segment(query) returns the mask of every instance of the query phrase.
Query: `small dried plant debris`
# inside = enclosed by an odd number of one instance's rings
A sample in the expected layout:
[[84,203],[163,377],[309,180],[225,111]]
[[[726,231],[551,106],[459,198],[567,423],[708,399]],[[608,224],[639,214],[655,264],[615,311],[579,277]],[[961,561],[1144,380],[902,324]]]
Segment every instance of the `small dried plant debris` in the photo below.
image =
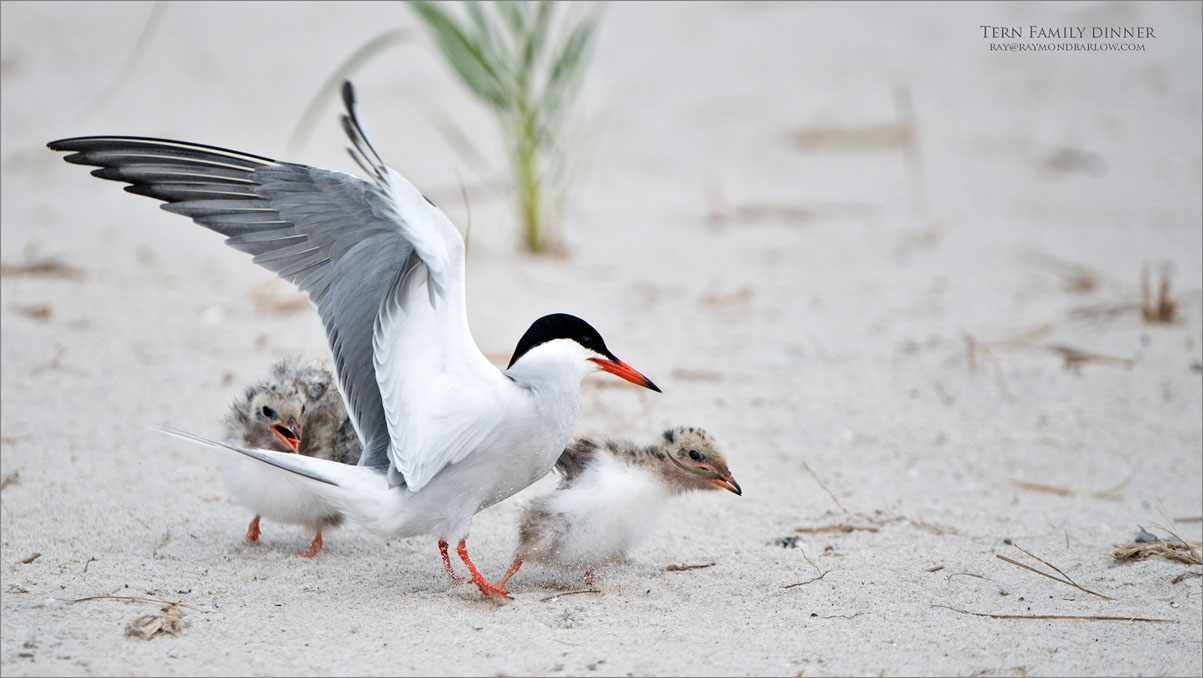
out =
[[850,533],[856,531],[862,531],[875,533],[880,531],[878,527],[853,525],[847,524],[834,525],[809,527],[801,527],[795,528],[795,532],[804,534],[836,532],[837,533]]
[[1084,149],[1066,146],[1057,148],[1043,159],[1042,163],[1045,169],[1054,172],[1071,174],[1075,173],[1093,176],[1100,176],[1106,173],[1106,164],[1102,157],[1095,153]]
[[0,482],[0,491],[6,488],[10,485],[16,484],[20,481],[19,471],[13,471],[15,472],[5,475]]
[[1012,615],[983,613],[968,611],[940,604],[932,604],[932,607],[947,609],[961,614],[998,619],[1018,620],[1022,619],[1035,620],[1068,620],[1101,621],[1146,622],[1155,623],[1179,623],[1175,620],[1154,618],[1107,616],[1048,615]]
[[797,535],[788,535],[777,539],[772,543],[783,548],[798,548],[800,539]]
[[267,315],[285,315],[302,311],[311,307],[307,296],[303,294],[289,291],[279,292],[273,280],[271,285],[262,285],[253,289],[251,295],[257,310],[261,313]]
[[546,602],[556,600],[562,597],[570,595],[587,594],[601,594],[601,591],[597,589],[584,589],[582,590],[576,590],[561,592],[541,599],[541,602]]
[[1177,584],[1187,579],[1196,578],[1203,578],[1203,572],[1197,571],[1188,571],[1178,575],[1171,580],[1171,584]]
[[1087,589],[1078,584],[1064,572],[1059,568],[1045,560],[1038,557],[1016,544],[1010,544],[1023,553],[1045,565],[1055,571],[1059,576],[1054,575],[1024,564],[1002,555],[996,554],[996,558],[1013,565],[1017,566],[1048,578],[1071,586],[1086,593],[1108,600],[1114,600],[1113,598]]
[[828,574],[832,571],[826,570],[817,576],[811,579],[805,581],[783,586],[782,589],[788,589],[803,586],[823,579]]
[[723,375],[718,372],[678,368],[673,370],[671,374],[673,378],[682,380],[693,381],[722,381]]
[[1067,345],[1054,344],[1045,346],[1047,350],[1059,354],[1063,358],[1065,369],[1074,372],[1079,372],[1082,365],[1088,363],[1108,364],[1125,368],[1130,368],[1135,364],[1133,360],[1084,351]]
[[50,318],[52,314],[50,307],[44,303],[37,305],[14,305],[12,308],[15,314],[36,320],[46,320]]
[[790,133],[789,139],[796,148],[802,151],[838,150],[855,151],[878,150],[902,147],[909,142],[913,130],[905,125],[897,122],[871,125],[855,126],[815,126],[799,128]]
[[1200,548],[1203,542],[1165,541],[1156,541],[1116,545],[1112,555],[1116,560],[1143,560],[1151,556],[1159,556],[1168,560],[1184,563],[1190,565],[1203,565],[1203,558],[1200,554]]
[[1113,487],[1102,490],[1094,491],[1079,490],[1074,488],[1067,487],[1012,478],[1010,482],[1025,489],[1056,494],[1063,496],[1088,496],[1101,499],[1116,500],[1122,499],[1121,491],[1137,474],[1139,465],[1125,480]]
[[781,587],[784,589],[789,589],[810,584],[823,579],[832,570],[823,570],[806,554],[804,550],[801,550],[802,556],[818,575],[808,580],[787,585]]
[[723,293],[717,293],[706,295],[701,298],[701,303],[712,308],[719,308],[737,306],[745,306],[754,296],[754,290],[749,286],[746,285],[732,291]]
[[57,278],[67,280],[81,280],[84,276],[82,271],[70,266],[55,258],[35,259],[21,263],[12,263],[0,264],[0,276],[7,277],[34,277]]
[[847,515],[851,516],[852,512],[847,509],[827,486],[813,469],[809,465],[805,460],[801,460],[804,468],[812,477],[816,482],[828,495],[839,508]]
[[673,564],[668,565],[665,569],[667,571],[684,571],[708,568],[716,565],[716,561],[704,564],[679,564],[681,565]]
[[1147,323],[1173,323],[1177,306],[1170,296],[1170,280],[1166,267],[1161,267],[1160,278],[1156,299],[1153,298],[1150,288],[1148,265],[1142,267],[1141,278],[1141,292],[1142,296],[1141,309],[1142,319]]
[[1067,261],[1057,257],[1030,249],[1029,254],[1039,262],[1057,271],[1062,277],[1066,291],[1077,294],[1085,294],[1095,291],[1099,284],[1098,275],[1091,269],[1083,265]]
[[189,622],[183,620],[184,613],[178,604],[173,603],[163,607],[158,614],[143,615],[130,622],[126,629],[126,635],[148,640],[157,635],[175,635],[188,626]]
[[37,559],[43,555],[39,552],[36,552],[26,558],[20,560],[15,564],[24,565],[29,564],[33,562]]

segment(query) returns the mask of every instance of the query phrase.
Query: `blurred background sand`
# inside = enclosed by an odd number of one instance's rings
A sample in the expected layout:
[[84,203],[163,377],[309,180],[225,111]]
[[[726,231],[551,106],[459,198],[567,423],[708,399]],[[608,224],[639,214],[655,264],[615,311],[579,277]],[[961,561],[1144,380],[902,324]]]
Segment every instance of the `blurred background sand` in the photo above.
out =
[[[241,542],[249,514],[226,497],[212,457],[149,431],[165,423],[213,437],[232,397],[282,355],[326,356],[318,317],[284,284],[210,233],[66,164],[44,144],[59,137],[112,133],[179,138],[353,172],[332,101],[302,148],[285,147],[303,108],[337,63],[381,29],[415,23],[398,3],[172,3],[129,77],[112,89],[152,9],[148,3],[2,3],[2,145],[0,496],[0,667],[6,675],[140,674],[1187,675],[1203,672],[1199,565],[1111,557],[1139,528],[1199,540],[1203,498],[1203,300],[1202,8],[1198,3],[900,4],[681,3],[608,5],[578,108],[572,148],[580,169],[562,217],[562,258],[521,254],[511,207],[438,131],[450,118],[494,161],[504,148],[490,118],[456,83],[420,30],[355,75],[362,116],[377,148],[462,226],[470,220],[469,308],[474,337],[489,356],[505,356],[532,318],[557,310],[588,317],[616,352],[665,388],[662,396],[587,378],[577,432],[649,440],[671,424],[704,425],[725,447],[745,494],[684,497],[629,563],[602,571],[597,594],[554,595],[581,587],[576,574],[528,567],[509,584],[515,600],[500,607],[445,581],[431,539],[386,540],[344,527],[311,562],[292,558],[310,539],[303,528],[266,524],[259,546]],[[980,25],[1153,26],[1144,52],[991,52]],[[510,560],[521,501],[553,487],[549,478],[473,521],[473,558],[495,579]],[[188,628],[146,641],[123,636],[127,623],[162,606],[109,599],[63,602],[102,594],[182,601]],[[1140,313],[1142,268],[1170,280],[1173,322],[1146,322]],[[1001,561],[999,554],[1052,573],[1015,546],[1041,557],[1102,598]],[[996,618],[981,615],[1145,617],[1163,622]]]

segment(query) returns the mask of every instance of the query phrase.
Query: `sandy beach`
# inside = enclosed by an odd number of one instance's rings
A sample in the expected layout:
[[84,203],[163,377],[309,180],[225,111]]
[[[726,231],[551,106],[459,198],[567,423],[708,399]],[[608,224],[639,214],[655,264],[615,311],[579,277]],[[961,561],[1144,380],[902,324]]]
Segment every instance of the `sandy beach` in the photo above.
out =
[[[1194,542],[1203,538],[1203,13],[1200,3],[617,3],[606,7],[568,142],[576,171],[562,212],[562,257],[526,255],[499,175],[470,164],[440,130],[450,120],[500,169],[504,147],[494,122],[459,86],[405,6],[394,3],[170,3],[150,39],[139,44],[150,3],[5,3],[1,4],[0,271],[0,672],[7,675],[1200,675],[1203,671],[1203,567],[1159,557],[1119,561],[1112,553],[1141,530]],[[479,348],[501,365],[533,318],[562,310],[590,319],[614,351],[662,387],[660,395],[599,375],[584,380],[577,434],[652,440],[670,425],[705,426],[723,446],[744,494],[698,493],[680,498],[629,562],[601,570],[592,593],[575,572],[528,565],[508,584],[514,600],[499,605],[445,579],[433,538],[383,539],[351,525],[331,532],[317,558],[295,559],[313,537],[302,527],[265,523],[258,545],[242,540],[250,513],[227,496],[214,455],[151,430],[166,424],[214,438],[239,391],[284,356],[329,357],[319,317],[290,286],[222,243],[222,238],[61,160],[45,143],[71,135],[124,134],[182,139],[353,172],[332,100],[302,145],[288,140],[308,101],[341,60],[381,31],[411,25],[411,39],[373,58],[354,76],[362,118],[379,152],[469,233],[468,317]],[[497,579],[512,559],[523,503],[555,487],[550,476],[472,521],[472,558]],[[1029,38],[1031,27],[1151,27],[1145,38]],[[145,640],[125,634],[131,622],[164,609],[172,602],[187,626]],[[1010,44],[1128,44],[1130,48],[1033,52]],[[1142,270],[1153,298],[1142,313]]]

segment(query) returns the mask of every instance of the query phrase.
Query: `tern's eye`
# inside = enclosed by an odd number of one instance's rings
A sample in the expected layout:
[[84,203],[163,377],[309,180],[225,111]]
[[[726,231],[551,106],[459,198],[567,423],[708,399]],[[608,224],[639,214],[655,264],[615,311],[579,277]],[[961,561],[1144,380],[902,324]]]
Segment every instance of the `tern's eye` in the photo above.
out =
[[700,461],[703,459],[703,455],[696,450],[689,450],[689,456],[692,460],[696,461]]
[[261,412],[263,416],[267,418],[272,419],[276,417],[275,411],[271,408],[267,406],[263,406]]

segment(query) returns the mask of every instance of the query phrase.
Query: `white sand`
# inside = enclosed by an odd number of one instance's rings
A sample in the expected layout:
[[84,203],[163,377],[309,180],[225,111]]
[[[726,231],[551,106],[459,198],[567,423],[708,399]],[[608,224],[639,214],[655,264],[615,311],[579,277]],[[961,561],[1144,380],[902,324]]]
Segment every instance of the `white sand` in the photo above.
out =
[[[172,4],[144,58],[110,100],[95,105],[136,42],[150,5],[3,3],[3,260],[7,267],[50,256],[81,272],[78,280],[8,274],[1,279],[3,475],[20,475],[0,496],[2,620],[0,670],[6,675],[101,674],[698,674],[1199,675],[1202,670],[1200,579],[1170,580],[1198,569],[1158,559],[1118,564],[1109,554],[1142,526],[1162,534],[1172,519],[1203,515],[1202,344],[1201,10],[1200,4],[616,5],[608,9],[585,94],[576,155],[584,167],[565,220],[566,260],[520,255],[510,212],[436,130],[439,116],[451,117],[496,160],[501,148],[489,118],[461,92],[423,39],[383,54],[356,77],[368,130],[385,156],[463,225],[458,175],[471,187],[470,320],[482,350],[504,355],[531,320],[548,311],[573,311],[597,325],[615,352],[660,383],[663,396],[588,378],[577,431],[647,439],[671,424],[705,425],[726,447],[745,496],[714,493],[682,499],[630,564],[602,572],[599,593],[547,598],[580,587],[576,574],[529,567],[510,583],[515,600],[499,606],[444,580],[432,539],[386,540],[349,528],[331,533],[319,558],[294,560],[310,539],[303,528],[266,524],[260,546],[241,542],[249,513],[226,498],[211,455],[148,430],[165,423],[212,436],[237,390],[286,353],[322,356],[326,348],[315,312],[265,313],[255,296],[290,299],[290,288],[202,229],[66,164],[43,144],[58,137],[109,132],[174,137],[351,170],[331,104],[304,149],[286,154],[286,140],[308,98],[337,62],[378,31],[413,22],[396,4]],[[1153,26],[1144,53],[991,53],[979,25]],[[898,116],[893,88],[906,89],[913,103],[924,190],[895,142],[804,148],[793,137],[805,129],[888,127]],[[1136,311],[1075,321],[1071,309],[1138,302],[1140,266],[1170,262],[1179,315],[1173,325],[1144,324]],[[510,559],[520,502],[551,487],[550,478],[476,518],[470,544],[476,562],[496,578]],[[107,593],[186,602],[190,628],[148,641],[123,637],[125,625],[156,606],[118,601],[62,602]],[[999,554],[1037,566],[1004,539],[1042,557],[1108,601],[998,560]],[[968,616],[939,606],[986,614],[1147,617],[1172,623],[1008,619]],[[876,524],[878,532],[808,534],[794,550],[773,544],[796,527]],[[1132,360],[1130,367],[1093,362],[1069,372],[1050,344]],[[1089,268],[1098,287],[1075,293],[1042,254]],[[964,336],[997,342],[1048,324],[1025,345],[998,346],[969,366]],[[1014,478],[1081,490],[1068,497],[1019,487]],[[727,221],[709,220],[712,201],[726,201]],[[1198,540],[1200,523],[1177,522],[1177,533]],[[810,467],[854,517],[848,517],[803,466]],[[678,573],[666,565],[713,563]]]

